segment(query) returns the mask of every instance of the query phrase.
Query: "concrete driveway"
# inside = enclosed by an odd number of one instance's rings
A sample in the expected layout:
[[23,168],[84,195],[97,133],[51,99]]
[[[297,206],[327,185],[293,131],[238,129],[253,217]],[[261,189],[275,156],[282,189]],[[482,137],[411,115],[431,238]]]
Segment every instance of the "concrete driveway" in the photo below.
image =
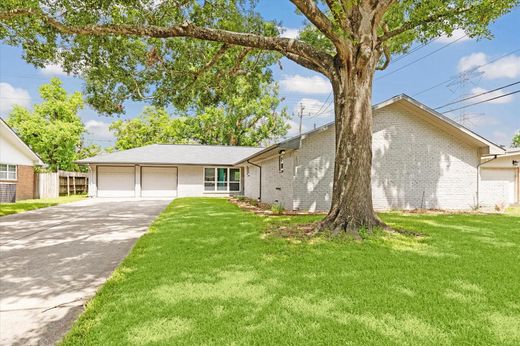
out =
[[84,302],[92,297],[99,286],[104,283],[116,267],[127,255],[137,239],[143,234],[156,216],[169,204],[171,200],[134,200],[90,199],[82,201],[8,216],[0,217],[0,344],[5,345],[26,345],[30,344],[45,345],[53,344],[63,336],[83,309]]

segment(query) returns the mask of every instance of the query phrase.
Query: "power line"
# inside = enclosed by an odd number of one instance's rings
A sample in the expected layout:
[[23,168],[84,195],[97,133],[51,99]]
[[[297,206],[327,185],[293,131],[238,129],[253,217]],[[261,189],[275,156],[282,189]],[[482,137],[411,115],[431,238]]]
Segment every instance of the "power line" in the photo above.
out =
[[435,40],[431,40],[419,46],[412,49],[408,52],[399,56],[398,56],[392,61],[395,63],[399,61],[416,52],[432,43]]
[[466,37],[466,35],[463,35],[455,40],[447,44],[446,44],[439,48],[417,59],[412,61],[409,63],[382,76],[377,77],[375,80],[379,80],[387,77],[410,66],[418,62],[423,60],[432,55],[452,45]]
[[518,93],[520,93],[520,89],[503,95],[498,96],[488,99],[474,103],[446,111],[444,114],[463,109],[477,105],[488,102],[498,99],[508,96]]
[[422,90],[414,94],[412,94],[412,97],[415,97],[429,91],[434,89],[460,77],[462,74],[466,73],[470,73],[490,64],[498,61],[502,59],[515,53],[520,51],[520,48],[518,48],[486,63],[475,67],[468,70],[469,71],[464,71],[460,73],[455,76],[448,79],[432,86]]
[[511,83],[507,85],[503,86],[487,91],[477,94],[458,100],[454,101],[438,107],[434,108],[435,110],[446,107],[447,106],[465,101],[481,96],[495,92],[499,90],[504,89],[510,87],[514,85],[520,84],[520,81],[516,81],[518,82]]

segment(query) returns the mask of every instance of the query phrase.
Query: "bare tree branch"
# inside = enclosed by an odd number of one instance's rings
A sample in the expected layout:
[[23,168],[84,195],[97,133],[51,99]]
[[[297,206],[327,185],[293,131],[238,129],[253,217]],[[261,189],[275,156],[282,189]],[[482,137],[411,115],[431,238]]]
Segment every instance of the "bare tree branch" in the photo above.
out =
[[329,19],[317,6],[314,0],[290,0],[311,22],[334,43],[342,43],[338,36],[334,31],[334,27],[332,22]]
[[445,17],[450,16],[461,14],[469,11],[475,8],[477,6],[470,6],[468,7],[460,8],[458,9],[456,8],[443,12],[436,13],[422,19],[416,20],[412,20],[404,23],[398,28],[388,32],[379,37],[379,41],[382,42],[386,41],[405,32],[413,29],[419,26],[430,23],[435,22]]
[[388,66],[391,60],[391,54],[389,49],[387,45],[385,44],[383,44],[382,48],[384,56],[385,56],[385,60],[383,64],[384,65],[378,66],[377,65],[376,70],[385,70]]
[[293,57],[298,56],[307,60],[319,67],[319,72],[326,73],[333,64],[333,57],[326,53],[317,49],[310,45],[298,40],[280,37],[270,37],[256,34],[236,32],[225,30],[200,27],[190,23],[167,27],[147,25],[120,25],[110,24],[102,25],[94,24],[78,26],[64,24],[50,16],[38,10],[32,9],[16,9],[5,11],[0,11],[0,20],[9,20],[17,17],[30,16],[38,18],[62,34],[101,36],[110,35],[133,36],[140,36],[160,38],[186,37],[235,45],[279,52],[285,56],[289,55]]

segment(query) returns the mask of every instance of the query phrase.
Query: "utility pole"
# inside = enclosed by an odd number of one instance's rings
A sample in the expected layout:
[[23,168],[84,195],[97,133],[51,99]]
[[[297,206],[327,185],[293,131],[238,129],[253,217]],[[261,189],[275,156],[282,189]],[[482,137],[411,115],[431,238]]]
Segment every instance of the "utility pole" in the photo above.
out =
[[301,135],[302,131],[302,127],[303,113],[305,108],[301,102],[300,104],[299,121],[299,135]]

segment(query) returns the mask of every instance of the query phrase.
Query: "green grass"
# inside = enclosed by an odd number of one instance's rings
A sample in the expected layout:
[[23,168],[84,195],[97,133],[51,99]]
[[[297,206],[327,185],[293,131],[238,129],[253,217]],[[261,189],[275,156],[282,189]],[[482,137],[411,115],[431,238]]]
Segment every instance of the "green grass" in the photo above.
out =
[[300,240],[266,236],[263,229],[269,225],[316,221],[317,216],[281,217],[263,217],[244,212],[222,199],[176,199],[154,223],[149,232],[139,240],[131,253],[88,305],[84,313],[63,341],[63,345],[231,345],[296,345],[309,344],[398,345],[463,345],[520,344],[520,217],[504,215],[426,215],[389,213],[380,215],[388,224],[424,233],[421,238],[381,234],[361,242],[344,239],[326,239]]
[[507,214],[515,216],[520,216],[520,206],[516,206],[514,207],[509,207],[506,211]]
[[0,216],[19,213],[31,210],[48,207],[60,204],[72,202],[80,200],[87,197],[84,195],[74,195],[72,196],[65,196],[56,198],[42,199],[26,200],[18,201],[15,203],[0,203]]

